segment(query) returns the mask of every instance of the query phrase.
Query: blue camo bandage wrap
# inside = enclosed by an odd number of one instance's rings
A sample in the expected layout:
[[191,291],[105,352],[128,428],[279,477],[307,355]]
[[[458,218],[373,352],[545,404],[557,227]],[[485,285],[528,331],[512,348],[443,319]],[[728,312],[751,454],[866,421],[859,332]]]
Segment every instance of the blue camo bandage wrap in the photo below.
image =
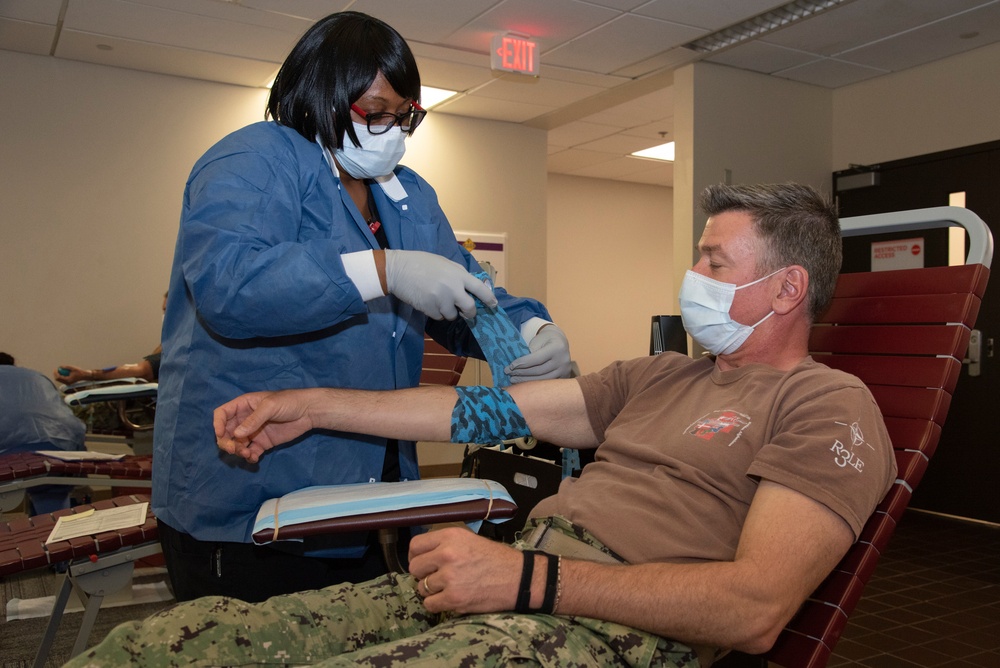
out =
[[[490,368],[495,386],[506,387],[512,384],[510,378],[505,369],[511,362],[530,353],[530,349],[502,307],[498,304],[492,308],[487,308],[480,300],[476,299],[477,311],[476,317],[467,322],[483,353]],[[488,276],[485,272],[473,274],[492,288]]]
[[453,410],[451,425],[451,442],[458,443],[493,444],[530,435],[530,431],[522,413],[514,400],[504,388],[477,386],[462,386],[454,388],[458,395],[458,399]]

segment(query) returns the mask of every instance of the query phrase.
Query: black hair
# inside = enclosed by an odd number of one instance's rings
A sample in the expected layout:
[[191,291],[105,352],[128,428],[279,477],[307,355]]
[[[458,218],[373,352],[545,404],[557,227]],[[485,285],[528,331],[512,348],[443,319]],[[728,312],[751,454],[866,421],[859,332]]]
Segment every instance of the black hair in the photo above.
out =
[[4,352],[0,352],[0,365],[11,365],[11,366],[15,365],[15,361],[14,357],[9,354]]
[[346,11],[330,15],[314,24],[302,37],[285,60],[271,89],[265,116],[295,130],[305,138],[314,141],[317,137],[328,149],[342,148],[345,130],[354,142],[360,145],[352,124],[350,106],[364,94],[380,71],[400,97],[418,101],[420,94],[420,76],[413,54],[400,34],[383,21],[359,12]]

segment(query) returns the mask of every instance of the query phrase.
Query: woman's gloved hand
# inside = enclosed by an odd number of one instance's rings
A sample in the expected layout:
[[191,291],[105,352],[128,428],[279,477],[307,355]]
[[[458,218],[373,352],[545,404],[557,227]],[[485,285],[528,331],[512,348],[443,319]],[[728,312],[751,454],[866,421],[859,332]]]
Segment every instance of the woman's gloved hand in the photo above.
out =
[[463,266],[442,256],[427,252],[386,249],[385,254],[386,291],[435,320],[455,320],[459,314],[468,319],[474,318],[477,311],[475,297],[488,307],[497,305],[497,300],[489,286],[474,276]]
[[509,364],[505,371],[509,376],[512,383],[516,383],[537,380],[569,377],[571,368],[571,359],[568,340],[562,331],[554,324],[545,324],[528,343],[530,354],[522,356]]

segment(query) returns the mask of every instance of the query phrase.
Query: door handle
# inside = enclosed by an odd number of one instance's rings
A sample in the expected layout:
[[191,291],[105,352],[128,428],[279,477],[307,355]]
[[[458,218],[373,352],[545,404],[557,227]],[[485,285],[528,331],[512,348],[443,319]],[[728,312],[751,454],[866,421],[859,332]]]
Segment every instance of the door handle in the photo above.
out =
[[981,375],[982,339],[982,332],[976,328],[971,331],[967,354],[965,359],[963,359],[963,364],[968,364],[968,375],[971,377],[977,377]]

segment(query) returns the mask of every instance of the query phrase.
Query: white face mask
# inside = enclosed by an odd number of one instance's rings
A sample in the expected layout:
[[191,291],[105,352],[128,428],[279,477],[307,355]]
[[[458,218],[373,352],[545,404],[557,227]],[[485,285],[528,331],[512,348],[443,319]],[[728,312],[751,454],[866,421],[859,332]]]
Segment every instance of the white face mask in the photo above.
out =
[[376,178],[390,174],[398,164],[404,154],[406,134],[394,127],[382,134],[374,135],[369,132],[366,124],[354,123],[355,132],[364,145],[360,147],[354,145],[349,136],[345,133],[344,148],[335,150],[334,154],[337,164],[355,179]]
[[690,270],[686,272],[679,294],[679,299],[682,321],[685,329],[695,341],[714,355],[730,354],[736,351],[754,331],[754,329],[774,314],[773,310],[754,325],[743,325],[733,320],[729,313],[737,290],[748,287],[760,282],[781,271],[780,269],[766,276],[740,286],[715,280]]

